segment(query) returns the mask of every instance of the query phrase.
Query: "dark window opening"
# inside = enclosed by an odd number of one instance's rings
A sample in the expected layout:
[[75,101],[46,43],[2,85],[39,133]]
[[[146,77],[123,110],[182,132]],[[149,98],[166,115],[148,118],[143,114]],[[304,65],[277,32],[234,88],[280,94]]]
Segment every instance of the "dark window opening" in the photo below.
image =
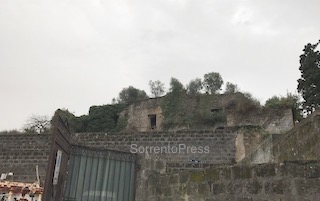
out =
[[150,128],[152,129],[156,129],[156,115],[149,115],[150,123]]
[[213,108],[212,107],[211,112],[216,113],[222,112],[222,108]]

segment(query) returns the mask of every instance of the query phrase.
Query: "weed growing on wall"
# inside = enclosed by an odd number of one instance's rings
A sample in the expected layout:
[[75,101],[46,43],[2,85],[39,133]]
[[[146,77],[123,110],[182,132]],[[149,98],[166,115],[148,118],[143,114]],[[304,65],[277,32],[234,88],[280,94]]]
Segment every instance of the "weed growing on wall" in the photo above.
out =
[[226,115],[223,109],[221,108],[217,111],[213,111],[211,110],[221,104],[219,102],[221,98],[220,95],[211,95],[207,94],[195,95],[189,95],[185,93],[170,93],[165,97],[163,98],[161,106],[163,108],[164,116],[164,129],[183,128],[193,129],[204,128],[208,128],[213,127],[218,124],[226,122]]

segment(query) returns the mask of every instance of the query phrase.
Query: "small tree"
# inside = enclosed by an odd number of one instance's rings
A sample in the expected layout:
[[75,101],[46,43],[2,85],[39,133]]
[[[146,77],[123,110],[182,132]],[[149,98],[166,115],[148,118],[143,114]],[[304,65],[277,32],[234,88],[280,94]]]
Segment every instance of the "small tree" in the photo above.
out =
[[151,92],[151,94],[155,97],[157,97],[161,96],[164,92],[164,83],[163,83],[160,81],[159,80],[155,81],[150,80],[149,83],[150,88]]
[[33,115],[28,119],[27,119],[26,123],[23,128],[24,132],[28,133],[32,132],[33,133],[43,134],[44,133],[49,132],[50,126],[50,120],[48,116],[34,115]]
[[185,92],[185,89],[183,85],[179,80],[175,78],[171,78],[170,85],[170,92],[176,93]]
[[229,82],[227,82],[226,85],[225,93],[228,94],[232,94],[238,92],[239,90],[237,85]]
[[320,107],[320,52],[316,50],[317,46],[319,45],[320,41],[313,45],[308,43],[303,50],[304,52],[300,57],[300,65],[299,69],[301,72],[301,77],[298,81],[298,88],[297,86],[298,91],[302,96],[304,100],[303,105],[303,109],[309,113],[313,112],[315,110]]
[[129,88],[125,88],[119,93],[119,97],[118,99],[119,103],[128,104],[129,104],[135,101],[144,99],[149,98],[144,90],[140,90],[135,88],[131,86],[127,87]]
[[187,93],[191,95],[196,95],[200,94],[202,89],[203,89],[203,84],[201,79],[200,78],[196,78],[196,79],[190,81],[190,82],[187,86]]
[[220,74],[216,72],[212,72],[204,75],[204,81],[203,81],[205,88],[206,92],[210,94],[214,94],[218,93],[219,90],[221,90],[221,87],[223,83],[223,80]]
[[186,91],[183,85],[179,80],[175,78],[171,78],[169,91],[163,100],[161,104],[161,108],[163,109],[163,113],[165,117],[164,122],[164,127],[167,128],[171,127],[176,124],[179,123],[183,122],[182,118],[183,119],[186,117],[184,108]]

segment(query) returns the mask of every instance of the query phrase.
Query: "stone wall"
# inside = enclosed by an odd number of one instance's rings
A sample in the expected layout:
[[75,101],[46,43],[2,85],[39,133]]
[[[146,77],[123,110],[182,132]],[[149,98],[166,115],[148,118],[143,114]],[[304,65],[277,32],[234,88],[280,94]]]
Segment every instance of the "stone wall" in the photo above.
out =
[[273,148],[275,160],[281,162],[281,161],[300,160],[320,160],[320,111],[315,112],[309,117],[296,125],[296,127],[294,128],[284,136],[277,141],[274,145]]
[[[130,152],[132,143],[140,147],[164,147],[164,151],[183,145],[180,153],[150,153],[150,148],[148,154],[139,154],[143,158],[149,158],[157,160],[161,160],[166,164],[174,163],[177,164],[192,164],[196,163],[211,164],[233,164],[235,160],[235,144],[236,132],[233,130],[218,130],[214,131],[196,131],[162,132],[130,133],[84,133],[74,134],[74,139],[72,143],[91,147],[104,148],[114,150],[126,151]],[[50,135],[18,134],[14,135],[0,135],[0,140],[1,144],[0,151],[0,173],[14,172],[13,180],[23,182],[32,182],[36,181],[36,165],[39,165],[41,184],[43,184],[45,177],[51,140]],[[209,152],[205,153],[205,147],[208,147]],[[166,171],[166,165],[162,165],[164,171]],[[203,150],[198,150],[201,146]]]
[[213,167],[200,171],[187,171],[178,173],[162,174],[153,173],[149,175],[144,175],[145,178],[148,178],[143,191],[138,189],[136,197],[136,201],[219,201],[223,200],[236,201],[260,201],[264,200],[273,201],[286,201],[319,200],[320,192],[320,162],[308,161],[274,164],[266,164],[250,166],[229,166]]
[[319,138],[320,130],[320,112],[316,112],[299,123],[292,129],[283,135],[272,135],[261,143],[258,147],[244,158],[241,162],[248,164],[255,164],[273,162],[293,161],[300,160],[320,160],[320,136]]
[[51,140],[50,135],[24,134],[1,134],[0,137],[1,146],[0,147],[0,174],[3,173],[13,172],[14,174],[13,178],[7,178],[14,181],[24,182],[28,182],[32,183],[36,181],[36,166],[38,164],[41,183],[42,186],[44,183],[50,148]]
[[157,158],[165,161],[168,163],[198,163],[196,162],[215,164],[230,164],[234,163],[236,150],[235,145],[236,131],[231,129],[218,129],[214,131],[188,131],[166,132],[151,132],[129,133],[78,133],[74,135],[74,144],[84,145],[92,147],[103,148],[114,150],[118,150],[130,152],[136,152],[146,158]]

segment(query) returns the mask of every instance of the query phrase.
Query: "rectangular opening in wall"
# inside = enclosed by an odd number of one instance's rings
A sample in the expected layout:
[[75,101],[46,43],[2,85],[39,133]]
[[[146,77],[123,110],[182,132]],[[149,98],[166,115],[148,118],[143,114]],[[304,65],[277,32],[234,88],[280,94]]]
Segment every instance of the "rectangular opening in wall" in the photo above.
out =
[[150,123],[150,127],[152,130],[156,129],[156,114],[151,114],[153,115],[149,115]]

